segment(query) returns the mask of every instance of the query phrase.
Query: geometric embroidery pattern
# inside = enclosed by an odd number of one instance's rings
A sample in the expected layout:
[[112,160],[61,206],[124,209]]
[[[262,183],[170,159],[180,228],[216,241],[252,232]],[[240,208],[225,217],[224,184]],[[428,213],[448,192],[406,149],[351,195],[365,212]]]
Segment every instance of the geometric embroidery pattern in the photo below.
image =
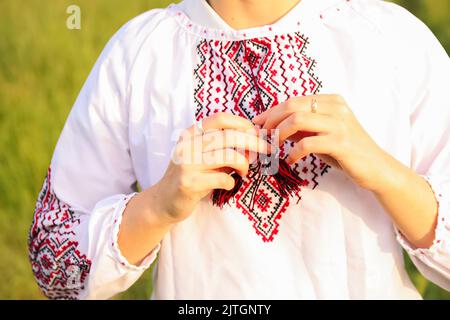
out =
[[49,168],[44,184],[40,192],[36,206],[32,225],[29,234],[28,242],[29,250],[29,255],[34,275],[39,286],[46,296],[51,299],[77,299],[80,292],[84,289],[85,282],[89,273],[91,265],[91,261],[83,254],[78,249],[78,242],[74,240],[75,236],[73,229],[80,224],[80,219],[67,204],[58,199],[52,189],[51,182],[51,168]]
[[[314,72],[316,61],[306,55],[308,40],[304,35],[297,33],[233,41],[225,40],[201,39],[197,47],[198,62],[194,69],[194,99],[197,121],[218,112],[228,112],[251,120],[256,115],[292,97],[317,94],[322,86]],[[279,221],[291,202],[299,203],[301,199],[301,190],[293,197],[281,195],[276,182],[272,176],[261,175],[251,169],[234,199],[234,204],[251,222],[256,233],[266,242],[273,240],[279,229]],[[294,172],[305,181],[303,187],[316,188],[319,183],[319,177],[324,175],[331,167],[312,154],[293,165]],[[280,158],[285,158],[293,144],[287,141],[281,148]]]

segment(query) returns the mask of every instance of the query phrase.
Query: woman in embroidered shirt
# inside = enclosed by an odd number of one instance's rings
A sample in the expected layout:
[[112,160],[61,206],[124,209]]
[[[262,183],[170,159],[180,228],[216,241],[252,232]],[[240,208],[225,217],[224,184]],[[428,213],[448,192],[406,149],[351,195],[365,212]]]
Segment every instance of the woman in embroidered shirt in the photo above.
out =
[[[106,299],[130,287],[159,256],[155,271],[153,299],[201,298],[286,299],[420,299],[405,270],[401,247],[405,248],[420,271],[433,282],[450,291],[450,104],[447,95],[450,78],[450,63],[447,54],[428,28],[406,10],[388,2],[361,0],[286,0],[280,1],[186,0],[168,8],[149,11],[129,22],[112,38],[97,62],[72,109],[59,140],[37,205],[29,239],[30,259],[38,283],[48,298]],[[273,150],[280,151],[280,175],[264,175],[255,154],[274,154]],[[280,150],[273,140],[266,142],[258,128],[278,133]],[[195,162],[175,161],[182,150],[194,150]],[[227,133],[227,139],[211,139],[214,135]]]

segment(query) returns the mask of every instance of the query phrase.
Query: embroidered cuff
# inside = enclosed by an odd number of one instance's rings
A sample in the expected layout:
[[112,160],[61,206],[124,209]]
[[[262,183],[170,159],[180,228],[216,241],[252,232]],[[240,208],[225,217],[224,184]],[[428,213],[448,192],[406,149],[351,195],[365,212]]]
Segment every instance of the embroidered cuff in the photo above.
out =
[[113,255],[116,260],[123,267],[128,269],[132,271],[144,271],[150,267],[152,263],[156,260],[157,255],[160,249],[160,244],[157,245],[147,256],[142,262],[141,264],[137,266],[130,263],[127,260],[122,254],[119,248],[118,243],[118,238],[120,226],[122,221],[123,213],[128,203],[137,193],[134,193],[124,196],[123,200],[119,203],[114,212],[112,219],[113,219],[112,226],[112,238],[110,242]]
[[433,179],[427,176],[421,175],[421,177],[425,179],[430,186],[435,196],[438,207],[438,216],[437,225],[435,231],[435,238],[430,248],[417,248],[410,243],[400,231],[395,227],[397,239],[401,246],[412,256],[424,259],[422,258],[428,257],[432,258],[449,250],[450,248],[450,242],[448,238],[450,237],[450,218],[445,215],[450,209],[448,202],[444,197],[443,190],[440,190],[439,184],[433,181]]

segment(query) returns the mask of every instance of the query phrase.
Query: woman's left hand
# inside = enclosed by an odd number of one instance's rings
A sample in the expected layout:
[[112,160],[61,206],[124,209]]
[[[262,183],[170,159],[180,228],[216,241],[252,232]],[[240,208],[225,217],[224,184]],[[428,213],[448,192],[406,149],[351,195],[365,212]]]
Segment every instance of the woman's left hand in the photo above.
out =
[[[357,185],[375,192],[379,185],[377,181],[384,165],[388,165],[392,158],[378,146],[359,123],[343,98],[338,95],[317,95],[292,98],[262,113],[253,119],[253,123],[266,130],[279,129],[279,142],[280,146],[287,139],[295,142],[288,155],[287,162],[291,164],[312,153],[318,156],[329,165],[342,169]],[[318,107],[314,114],[311,107],[313,99],[316,99]]]

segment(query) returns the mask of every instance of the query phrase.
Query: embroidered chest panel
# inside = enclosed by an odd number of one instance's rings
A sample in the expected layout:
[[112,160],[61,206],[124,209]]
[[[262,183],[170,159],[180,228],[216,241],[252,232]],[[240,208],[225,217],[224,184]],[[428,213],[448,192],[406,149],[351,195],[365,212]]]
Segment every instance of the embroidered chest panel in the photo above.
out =
[[[198,63],[194,70],[194,96],[197,121],[218,112],[228,112],[251,120],[256,115],[292,97],[318,94],[322,84],[314,73],[315,60],[306,55],[308,39],[300,33],[294,33],[265,38],[231,41],[202,39],[197,46]],[[276,182],[272,176],[261,176],[251,170],[234,198],[233,204],[250,220],[256,233],[266,242],[273,240],[279,229],[279,221],[288,206],[292,203],[301,203],[301,189],[292,196],[282,195],[278,189]],[[317,188],[320,178],[331,168],[316,156],[312,154],[293,165],[293,170],[303,181],[303,188]],[[281,158],[285,158],[292,143],[288,141],[281,147]]]

